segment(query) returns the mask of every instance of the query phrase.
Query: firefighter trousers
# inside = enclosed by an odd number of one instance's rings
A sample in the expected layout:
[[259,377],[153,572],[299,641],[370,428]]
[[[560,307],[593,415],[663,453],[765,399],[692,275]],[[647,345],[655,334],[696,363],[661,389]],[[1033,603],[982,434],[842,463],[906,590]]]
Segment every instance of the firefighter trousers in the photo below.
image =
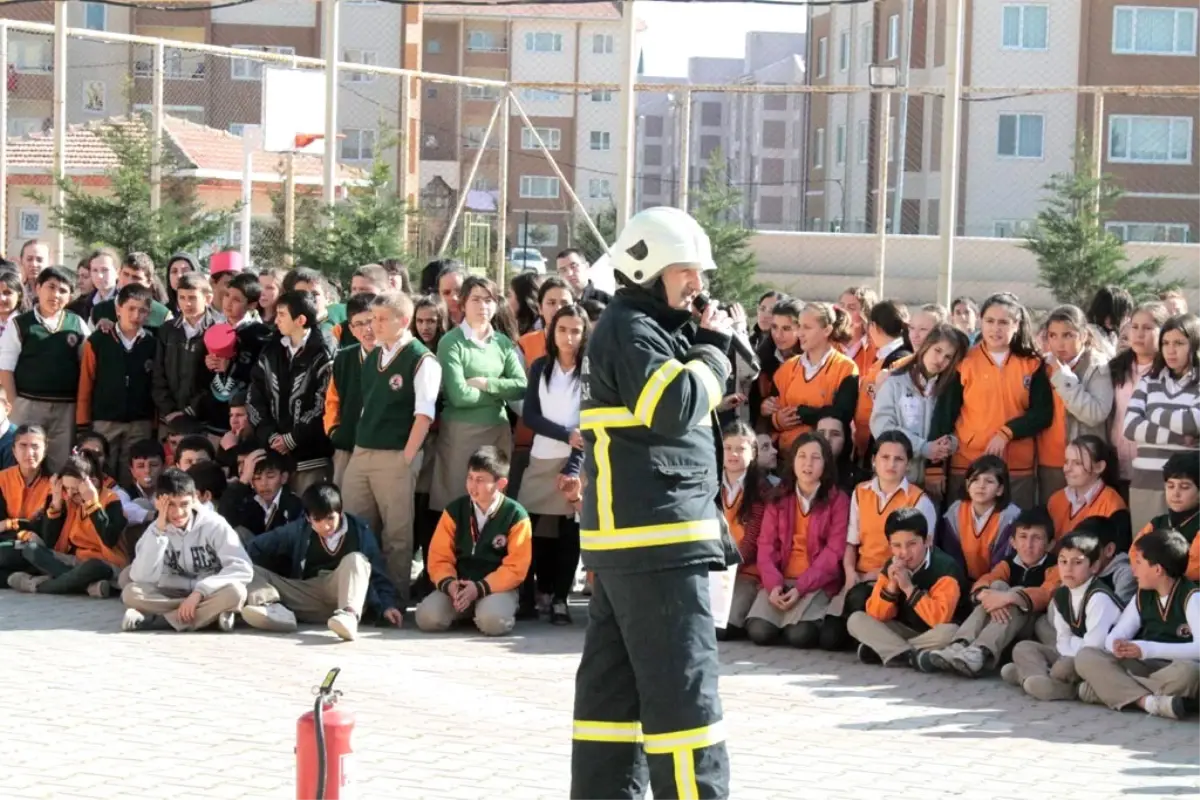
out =
[[571,798],[643,798],[649,781],[656,800],[729,797],[729,766],[718,686],[719,666],[715,630],[710,608],[708,565],[633,574],[595,573],[583,654],[576,678],[573,733]]

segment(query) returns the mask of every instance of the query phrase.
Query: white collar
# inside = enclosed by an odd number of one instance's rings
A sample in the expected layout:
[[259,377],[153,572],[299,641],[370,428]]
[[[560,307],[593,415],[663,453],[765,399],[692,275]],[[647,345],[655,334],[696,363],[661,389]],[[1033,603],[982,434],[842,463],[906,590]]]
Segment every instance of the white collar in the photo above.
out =
[[1089,587],[1095,579],[1095,577],[1091,575],[1084,583],[1077,587],[1068,589],[1072,600],[1072,606],[1077,605],[1078,601],[1083,597]]
[[810,362],[807,352],[802,352],[800,356],[801,362],[807,371],[812,371],[818,369],[826,363],[832,357],[833,351],[833,347],[829,346],[820,360],[816,363]]
[[1097,480],[1092,486],[1081,495],[1074,488],[1067,486],[1064,490],[1071,507],[1073,513],[1092,502],[1104,486],[1103,480]]
[[473,509],[477,515],[481,515],[485,517],[489,517],[497,511],[504,499],[504,494],[498,491],[495,498],[487,509],[483,509],[473,502]]
[[481,339],[476,337],[473,330],[466,320],[464,315],[464,319],[460,326],[463,331],[464,337],[467,341],[479,345],[485,345],[491,341],[495,335],[495,329],[490,326],[487,334]]
[[722,479],[722,483],[725,494],[725,499],[727,504],[737,497],[744,488],[745,478],[745,472],[734,481],[730,482],[728,474],[724,473]]
[[49,317],[43,316],[38,308],[35,306],[34,310],[35,318],[45,327],[52,332],[56,332],[65,320],[65,309]]
[[806,515],[810,512],[812,504],[815,500],[815,491],[812,496],[804,495],[798,483],[797,484],[795,490],[796,497],[801,507],[802,512]]
[[305,330],[299,344],[293,344],[291,338],[286,336],[282,337],[285,346],[289,352],[293,357],[303,348],[309,339],[312,332],[311,328]]
[[145,328],[139,328],[132,340],[126,337],[119,326],[114,326],[114,331],[126,351],[132,350],[134,346],[146,333]]
[[876,351],[876,360],[882,361],[905,344],[903,338],[897,338],[892,340]]
[[865,335],[849,345],[846,350],[846,355],[851,358],[855,358],[860,351],[867,345],[868,337]]
[[903,478],[895,490],[889,494],[885,494],[880,485],[878,477],[871,478],[870,487],[877,496],[886,502],[900,492],[907,493],[910,487],[906,477]]
[[271,510],[277,508],[279,504],[282,492],[282,486],[281,486],[269,503],[264,503],[260,495],[256,493],[254,495],[255,500],[262,509],[269,514]]
[[975,526],[976,531],[982,531],[996,511],[996,507],[994,506],[986,511],[982,516],[975,514],[973,503],[968,499],[964,501],[967,505]]
[[326,537],[321,537],[323,546],[328,550],[333,551],[338,550],[348,531],[348,519],[345,512],[341,512],[341,519],[338,527],[333,533]]
[[389,365],[391,362],[407,344],[413,341],[413,337],[403,335],[391,346],[385,346],[381,341],[377,341],[376,347],[380,350],[380,363],[381,367]]
[[114,300],[118,291],[114,285],[114,288],[106,295],[102,293],[99,289],[94,290],[92,301],[92,305],[96,305],[109,300]]
[[1049,556],[1049,551],[1047,551],[1037,563],[1030,565],[1025,564],[1021,559],[1019,555],[1014,553],[1013,559],[1015,563],[1026,569],[1030,569],[1039,566],[1045,562]]

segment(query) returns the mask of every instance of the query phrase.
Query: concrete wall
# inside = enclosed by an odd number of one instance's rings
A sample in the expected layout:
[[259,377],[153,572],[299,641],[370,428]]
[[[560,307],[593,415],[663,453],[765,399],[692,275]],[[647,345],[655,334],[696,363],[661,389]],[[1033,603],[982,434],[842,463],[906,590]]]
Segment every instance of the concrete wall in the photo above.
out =
[[[750,242],[759,260],[758,280],[808,300],[833,300],[849,285],[876,283],[874,267],[877,239],[871,235],[776,232],[757,232]],[[978,300],[996,291],[1013,291],[1034,308],[1048,308],[1054,304],[1049,292],[1037,287],[1038,274],[1035,256],[1019,246],[1020,240],[985,238],[960,238],[956,240],[952,294],[969,294]],[[885,295],[911,303],[929,303],[936,297],[940,239],[930,236],[889,236],[885,280]],[[1200,306],[1200,245],[1130,243],[1125,248],[1131,264],[1161,254],[1169,259],[1164,279],[1185,281],[1190,307]]]

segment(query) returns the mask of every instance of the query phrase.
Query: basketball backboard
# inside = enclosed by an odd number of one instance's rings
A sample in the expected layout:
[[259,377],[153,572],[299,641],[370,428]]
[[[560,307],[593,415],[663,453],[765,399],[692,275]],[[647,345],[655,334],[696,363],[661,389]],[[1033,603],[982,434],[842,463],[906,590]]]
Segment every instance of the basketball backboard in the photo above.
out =
[[324,154],[325,108],[325,80],[323,71],[267,67],[263,71],[262,106],[262,147],[266,152]]

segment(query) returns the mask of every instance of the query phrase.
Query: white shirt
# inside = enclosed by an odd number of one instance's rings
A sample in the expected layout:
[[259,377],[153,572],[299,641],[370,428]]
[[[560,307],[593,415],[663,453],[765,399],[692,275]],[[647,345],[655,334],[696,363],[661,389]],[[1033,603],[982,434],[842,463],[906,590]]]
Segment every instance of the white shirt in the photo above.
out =
[[[858,494],[856,490],[852,495],[847,539],[847,543],[858,546],[861,542],[858,500]],[[921,512],[927,521],[928,529],[928,536],[931,540],[936,530],[937,516],[936,509],[929,497],[923,493],[914,507]],[[885,506],[895,494],[902,491],[907,492],[911,486],[905,477],[894,491],[885,495],[876,477],[868,483],[877,498],[879,506]]]
[[[1051,623],[1056,633],[1056,648],[1061,656],[1074,657],[1084,647],[1103,647],[1107,636],[1122,614],[1119,606],[1105,592],[1097,592],[1092,595],[1086,607],[1082,609],[1086,623],[1084,637],[1075,636],[1071,631],[1068,620],[1063,619],[1056,603],[1051,603],[1048,611]],[[1095,578],[1091,578],[1080,586],[1069,590],[1071,615],[1077,615],[1080,611],[1084,596]]]
[[1073,487],[1065,487],[1064,492],[1069,502],[1072,516],[1076,514],[1083,508],[1092,502],[1104,486],[1104,482],[1098,480],[1081,495]]
[[263,509],[265,516],[265,521],[269,524],[274,513],[278,507],[282,492],[282,486],[276,493],[269,503],[264,501],[256,492],[254,495],[255,502]]
[[[1200,631],[1200,592],[1196,592],[1190,599],[1185,608],[1185,616],[1192,633],[1192,641],[1185,643],[1174,643],[1156,642],[1133,639],[1141,627],[1141,616],[1136,602],[1131,601],[1126,607],[1104,642],[1104,649],[1111,652],[1116,640],[1130,640],[1140,648],[1143,660],[1156,659],[1192,661],[1200,661],[1200,641],[1196,640],[1197,631]],[[1161,595],[1158,599],[1160,610],[1165,599]]]
[[805,516],[810,513],[812,504],[815,498],[816,491],[812,496],[804,495],[798,483],[795,490],[796,496],[802,512]]
[[897,338],[892,340],[876,351],[876,360],[882,361],[905,344],[903,338]]
[[115,286],[108,294],[104,294],[101,290],[97,289],[94,292],[92,296],[92,305],[95,306],[107,301],[115,299],[118,291]]
[[485,346],[495,337],[495,330],[489,325],[487,334],[481,339],[476,337],[473,330],[464,317],[464,321],[459,326],[462,330],[466,341],[476,346],[481,347]]
[[328,551],[335,552],[338,550],[348,531],[348,521],[345,513],[341,513],[339,526],[333,533],[328,536],[323,538],[322,544]]
[[[7,371],[15,371],[22,349],[19,328],[14,323],[15,313],[0,335],[0,370]],[[65,310],[49,318],[43,317],[35,307],[34,311],[35,319],[52,332],[56,332],[64,321]],[[80,337],[79,346],[81,349],[92,329],[87,325],[86,321],[80,320]],[[15,399],[10,397],[10,402]]]
[[863,337],[850,344],[846,349],[845,353],[849,358],[854,359],[857,355],[867,344],[867,337],[863,335]]
[[807,353],[801,353],[800,360],[801,366],[803,367],[806,380],[811,380],[827,362],[831,357],[833,352],[833,348],[829,347],[818,363],[813,364],[809,359]]
[[119,340],[123,347],[127,352],[131,352],[138,340],[147,334],[144,328],[140,328],[132,339],[128,339],[121,331],[119,326],[115,326],[114,330]]
[[491,504],[487,509],[482,509],[476,504],[472,502],[475,520],[477,524],[477,530],[481,532],[490,518],[498,509],[503,500],[504,495],[498,492]]
[[724,505],[727,507],[731,506],[744,489],[745,473],[740,476],[731,482],[726,473],[722,478],[722,485]]
[[[971,514],[975,532],[983,531],[995,511],[995,506],[989,509],[982,515],[976,515],[974,511],[974,505],[971,503]],[[965,502],[971,502],[968,500]]]
[[1010,354],[1010,351],[1006,350],[999,353],[993,352],[989,350],[988,354],[992,360],[993,360],[997,367],[1002,367]]
[[[442,377],[442,368],[436,357],[431,358],[422,358],[413,377],[414,398],[414,414],[425,416],[432,420],[436,418],[436,403],[440,389]],[[380,342],[377,346],[380,351],[379,369],[382,370],[388,367],[394,359],[414,338],[401,337],[390,347],[384,345]]]
[[[548,420],[569,429],[577,429],[580,423],[581,399],[581,389],[580,382],[574,374],[574,370],[566,373],[557,360],[548,367],[551,369],[549,386],[547,386],[544,372],[538,379],[538,389],[542,415]],[[530,452],[531,457],[542,459],[559,459],[569,457],[571,452],[571,444],[540,435],[535,435]]]
[[285,347],[288,352],[289,358],[294,358],[300,350],[304,347],[312,332],[312,329],[306,329],[299,343],[293,344],[291,337],[286,336],[282,337],[282,341]]
[[[186,318],[182,318],[182,327],[185,333],[185,337],[189,340],[195,337],[201,333],[201,328],[200,326],[203,322],[204,317],[202,314],[195,325],[188,322]],[[288,340],[284,337],[285,342]]]

